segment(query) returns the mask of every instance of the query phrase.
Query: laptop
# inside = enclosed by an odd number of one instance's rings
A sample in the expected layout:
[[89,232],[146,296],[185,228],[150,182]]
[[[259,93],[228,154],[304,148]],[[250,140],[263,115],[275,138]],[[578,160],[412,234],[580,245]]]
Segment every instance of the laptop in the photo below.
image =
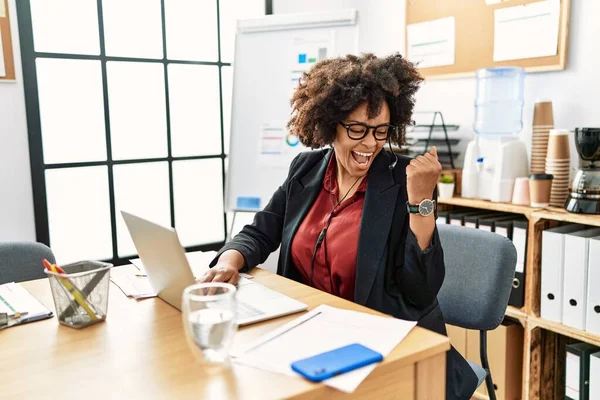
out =
[[[195,284],[196,280],[175,229],[159,225],[123,211],[122,215],[147,274],[150,283],[157,296],[180,311],[183,293],[186,287]],[[238,325],[246,325],[307,310],[307,305],[245,278],[239,278],[237,294],[237,319]],[[202,270],[199,266],[194,270]]]

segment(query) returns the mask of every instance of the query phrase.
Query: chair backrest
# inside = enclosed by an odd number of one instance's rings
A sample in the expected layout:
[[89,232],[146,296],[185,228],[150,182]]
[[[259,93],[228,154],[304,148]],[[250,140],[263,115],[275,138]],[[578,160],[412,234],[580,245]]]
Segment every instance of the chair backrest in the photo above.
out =
[[476,229],[449,225],[438,225],[438,231],[444,254],[445,266],[445,279],[437,298],[447,323],[469,329],[486,330],[493,330],[502,322],[507,307],[515,271],[517,259],[516,249],[510,240],[500,235]]
[[46,276],[43,270],[42,260],[45,258],[52,263],[55,263],[55,258],[50,248],[43,244],[34,242],[0,242],[0,284],[11,282],[18,282],[42,278]]

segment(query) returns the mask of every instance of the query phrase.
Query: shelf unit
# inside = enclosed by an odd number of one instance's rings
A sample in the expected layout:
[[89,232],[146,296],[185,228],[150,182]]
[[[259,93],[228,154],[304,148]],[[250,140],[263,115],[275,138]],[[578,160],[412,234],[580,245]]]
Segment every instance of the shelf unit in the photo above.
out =
[[[524,329],[522,399],[547,399],[562,398],[564,394],[564,387],[561,381],[564,375],[564,359],[561,359],[566,344],[575,341],[580,341],[600,346],[600,336],[540,318],[541,256],[542,230],[564,223],[575,223],[593,226],[600,226],[600,216],[570,213],[557,207],[535,208],[507,203],[497,203],[484,200],[454,197],[446,199],[438,199],[441,208],[464,207],[525,215],[529,222],[527,255],[526,256],[525,305],[521,309],[509,305],[506,311],[507,316],[519,321]],[[474,398],[485,399],[488,397],[479,395]]]

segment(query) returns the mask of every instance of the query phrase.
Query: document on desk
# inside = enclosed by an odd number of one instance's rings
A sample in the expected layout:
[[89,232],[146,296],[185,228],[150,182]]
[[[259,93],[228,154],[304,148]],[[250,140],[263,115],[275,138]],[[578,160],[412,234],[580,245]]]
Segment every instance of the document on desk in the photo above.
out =
[[16,312],[21,313],[27,313],[25,317],[21,318],[21,323],[28,322],[51,317],[53,313],[35,297],[28,292],[24,287],[19,284],[14,282],[10,282],[2,285],[0,285],[0,313],[6,313],[13,316]]
[[[291,376],[300,377],[291,368],[292,362],[354,343],[359,343],[386,356],[404,339],[416,324],[416,321],[407,321],[336,308],[325,305],[321,305],[310,312],[266,334],[247,346],[235,348],[231,351],[235,362],[254,367]],[[323,381],[326,385],[351,394],[369,374],[375,369],[377,365],[369,365]]]

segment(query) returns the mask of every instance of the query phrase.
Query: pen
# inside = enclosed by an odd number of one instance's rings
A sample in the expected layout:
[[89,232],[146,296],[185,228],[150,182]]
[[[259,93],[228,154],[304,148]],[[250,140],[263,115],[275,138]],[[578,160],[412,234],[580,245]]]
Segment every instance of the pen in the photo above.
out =
[[[71,294],[75,299],[78,304],[83,308],[92,320],[97,320],[98,318],[96,314],[90,307],[90,306],[79,290],[72,284],[68,278],[57,277],[62,284]],[[43,261],[44,266],[51,271],[62,274],[66,274],[64,270],[60,267],[54,264],[49,263],[45,258]]]
[[27,315],[29,313],[27,312],[14,312],[14,314],[10,315],[7,313],[0,313],[0,330],[10,327],[17,324],[21,322],[21,318]]

